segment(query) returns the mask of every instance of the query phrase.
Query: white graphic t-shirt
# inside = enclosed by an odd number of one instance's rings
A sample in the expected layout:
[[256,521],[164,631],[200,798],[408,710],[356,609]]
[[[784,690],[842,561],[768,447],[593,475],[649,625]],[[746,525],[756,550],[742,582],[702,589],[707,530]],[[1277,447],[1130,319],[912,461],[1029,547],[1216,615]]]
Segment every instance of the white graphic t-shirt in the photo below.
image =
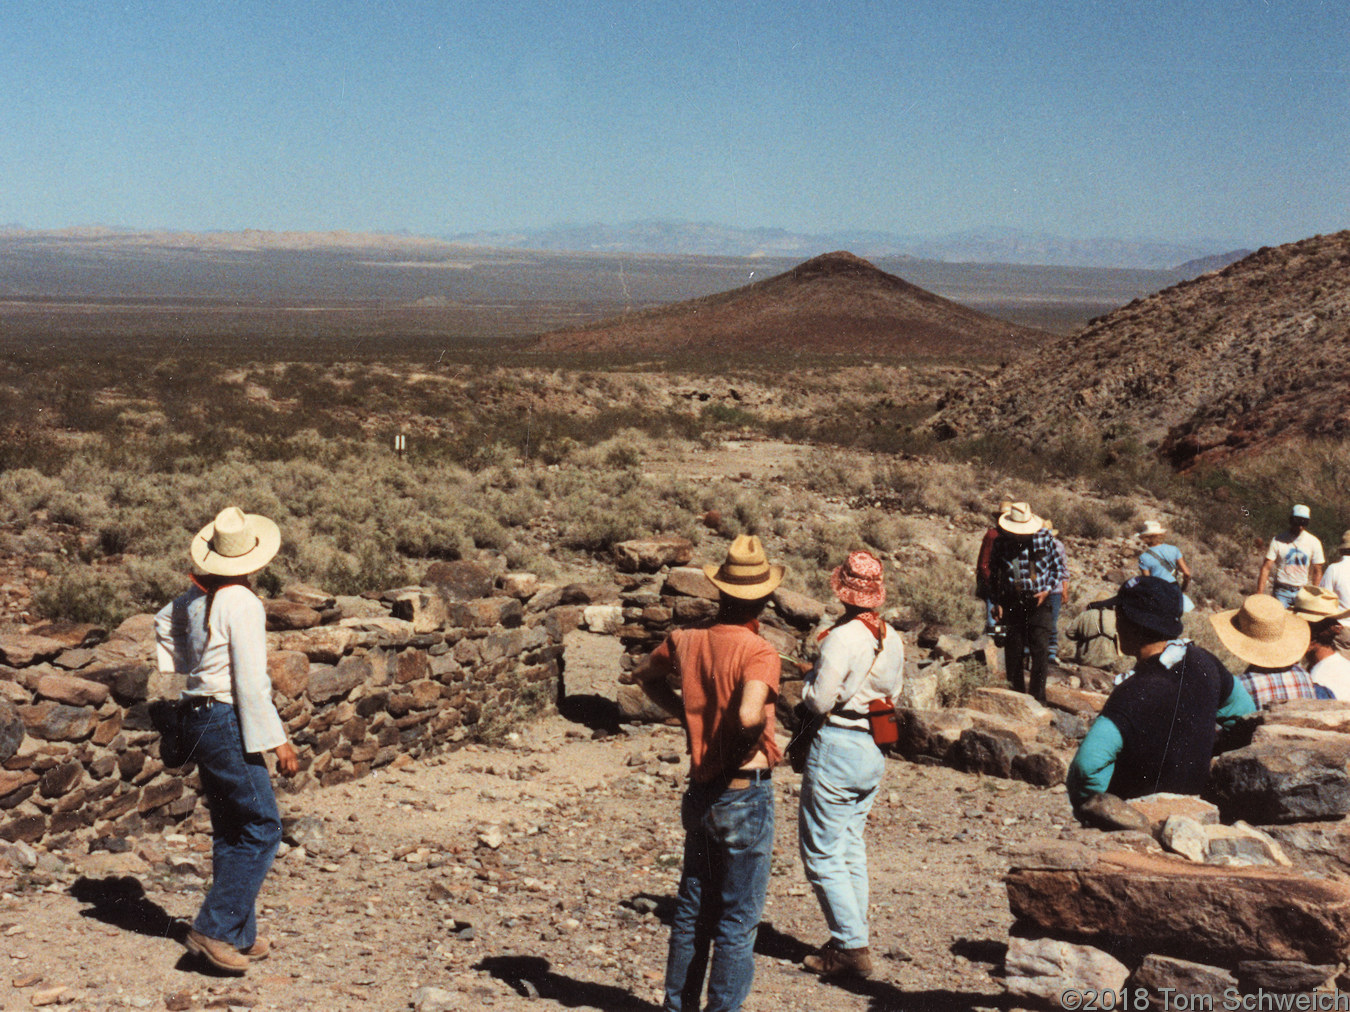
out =
[[1287,531],[1272,540],[1265,559],[1274,561],[1272,576],[1275,583],[1293,586],[1303,586],[1308,582],[1309,565],[1320,565],[1324,563],[1323,547],[1319,539],[1304,529],[1297,537],[1291,540]]

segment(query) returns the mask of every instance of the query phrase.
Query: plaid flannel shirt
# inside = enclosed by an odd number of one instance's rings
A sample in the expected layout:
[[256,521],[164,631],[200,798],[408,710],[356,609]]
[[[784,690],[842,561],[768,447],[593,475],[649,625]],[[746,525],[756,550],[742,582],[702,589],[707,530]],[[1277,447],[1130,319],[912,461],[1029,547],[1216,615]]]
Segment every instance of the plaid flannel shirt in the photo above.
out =
[[1301,665],[1296,664],[1287,669],[1276,671],[1249,669],[1238,676],[1259,710],[1264,709],[1276,702],[1292,699],[1305,698],[1312,699],[1317,698],[1315,686],[1309,674]]
[[[1000,603],[1009,604],[1027,596],[1054,591],[1067,579],[1068,574],[1055,545],[1055,540],[1046,529],[1040,529],[1027,540],[1006,536],[1000,537],[993,548],[993,563]],[[1010,567],[1008,563],[1015,563],[1016,570],[1024,575],[1011,581],[1002,577]]]

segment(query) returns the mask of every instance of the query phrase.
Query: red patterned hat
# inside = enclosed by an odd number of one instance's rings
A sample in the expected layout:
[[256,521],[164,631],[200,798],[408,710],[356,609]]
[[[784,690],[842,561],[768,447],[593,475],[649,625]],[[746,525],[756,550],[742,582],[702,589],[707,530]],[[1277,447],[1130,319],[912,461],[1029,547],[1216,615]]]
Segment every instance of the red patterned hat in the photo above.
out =
[[866,609],[875,609],[885,601],[885,591],[881,561],[869,552],[859,550],[849,554],[844,564],[836,568],[831,575],[831,585],[836,595],[843,603]]

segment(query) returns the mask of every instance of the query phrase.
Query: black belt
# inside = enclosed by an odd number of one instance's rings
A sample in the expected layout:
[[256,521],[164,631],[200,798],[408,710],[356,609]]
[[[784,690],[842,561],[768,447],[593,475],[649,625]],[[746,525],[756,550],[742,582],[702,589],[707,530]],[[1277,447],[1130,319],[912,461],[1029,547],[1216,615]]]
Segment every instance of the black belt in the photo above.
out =
[[179,698],[185,706],[191,709],[203,708],[219,701],[213,697],[193,695],[184,695]]

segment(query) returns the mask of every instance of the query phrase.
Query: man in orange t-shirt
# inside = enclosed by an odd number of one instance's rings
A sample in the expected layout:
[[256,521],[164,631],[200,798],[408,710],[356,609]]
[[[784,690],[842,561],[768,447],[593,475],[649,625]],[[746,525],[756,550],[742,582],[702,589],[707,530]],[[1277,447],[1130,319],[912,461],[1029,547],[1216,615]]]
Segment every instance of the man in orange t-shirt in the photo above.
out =
[[[783,577],[784,567],[769,564],[759,537],[743,535],[733,540],[723,565],[703,567],[720,594],[719,615],[710,627],[675,631],[634,671],[634,678],[653,701],[684,721],[691,760],[691,783],[682,800],[682,823],[686,832],[683,866],[672,926],[666,976],[664,1009],[668,1012],[698,1011],[705,970],[709,971],[707,1012],[737,1012],[751,989],[754,968],[753,949],[767,891],[774,836],[774,798],[770,771],[782,756],[772,732],[781,665],[776,650],[758,634],[758,616]],[[679,675],[680,695],[670,686],[670,675]]]

